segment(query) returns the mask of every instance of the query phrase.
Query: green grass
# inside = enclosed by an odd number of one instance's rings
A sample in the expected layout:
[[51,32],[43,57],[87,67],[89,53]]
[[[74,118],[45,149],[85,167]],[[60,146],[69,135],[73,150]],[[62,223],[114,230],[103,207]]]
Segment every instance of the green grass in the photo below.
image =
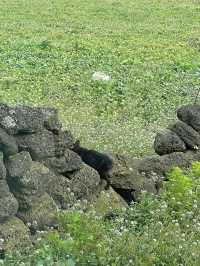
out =
[[[29,3],[25,0],[1,0],[0,8],[0,99],[10,104],[24,104],[56,106],[60,111],[61,118],[65,127],[71,129],[75,136],[81,139],[84,144],[89,147],[123,153],[130,153],[138,156],[152,153],[152,143],[155,133],[175,118],[175,110],[180,105],[193,102],[200,82],[200,2],[193,0],[179,0],[175,1],[165,0],[97,0],[54,0],[34,0]],[[112,76],[112,82],[108,83],[95,82],[90,78],[95,71],[102,71]]]

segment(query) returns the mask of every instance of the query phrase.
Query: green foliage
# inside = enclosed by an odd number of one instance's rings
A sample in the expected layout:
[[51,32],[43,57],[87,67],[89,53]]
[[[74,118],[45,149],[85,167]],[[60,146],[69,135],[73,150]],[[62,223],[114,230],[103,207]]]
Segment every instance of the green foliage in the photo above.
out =
[[5,265],[19,265],[23,261],[27,265],[38,265],[95,266],[121,266],[128,265],[147,266],[151,265],[160,266],[199,266],[200,256],[199,254],[200,242],[200,163],[198,162],[193,164],[192,169],[185,172],[176,167],[170,174],[163,193],[158,197],[153,196],[143,191],[140,203],[134,203],[128,208],[123,208],[116,213],[116,218],[109,220],[99,215],[92,209],[86,212],[80,209],[75,209],[69,210],[60,215],[60,230],[49,233],[48,236],[35,251],[29,254],[13,255],[6,258]]
[[181,208],[190,209],[193,201],[192,193],[193,187],[193,183],[191,178],[183,173],[183,172],[184,171],[177,167],[174,169],[169,176],[169,181],[171,181],[166,184],[167,188],[165,195],[164,193],[164,197],[167,201],[169,206],[172,210],[178,211]]

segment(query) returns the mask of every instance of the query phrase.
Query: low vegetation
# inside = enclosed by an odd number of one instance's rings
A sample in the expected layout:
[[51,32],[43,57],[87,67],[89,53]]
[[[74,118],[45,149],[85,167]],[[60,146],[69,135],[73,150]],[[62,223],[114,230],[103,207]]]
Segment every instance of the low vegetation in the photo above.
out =
[[73,266],[77,265],[100,266],[125,266],[123,265],[152,266],[179,266],[198,266],[200,261],[200,256],[199,252],[200,244],[200,163],[194,163],[191,171],[183,172],[180,168],[175,168],[169,176],[169,180],[166,184],[165,189],[161,195],[156,198],[144,192],[141,196],[141,203],[134,203],[129,207],[114,212],[112,216],[102,216],[97,214],[93,208],[88,212],[83,211],[81,202],[77,204],[75,209],[68,211],[61,215],[60,220],[60,228],[59,232],[50,232],[43,240],[37,239],[40,243],[34,252],[29,253],[29,251],[8,256],[5,261],[5,265],[34,265],[38,266],[47,265],[58,265]]

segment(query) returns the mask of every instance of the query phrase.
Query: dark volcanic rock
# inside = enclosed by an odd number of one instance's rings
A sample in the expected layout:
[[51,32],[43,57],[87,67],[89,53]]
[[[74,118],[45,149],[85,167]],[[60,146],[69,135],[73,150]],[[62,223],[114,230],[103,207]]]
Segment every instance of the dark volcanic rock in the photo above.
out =
[[54,157],[56,153],[56,149],[54,136],[52,132],[45,130],[42,131],[35,134],[21,135],[16,135],[15,139],[16,139],[20,151],[28,151],[30,154],[33,160],[39,160],[51,157]]
[[13,136],[8,135],[4,129],[0,128],[0,149],[3,153],[5,157],[7,157],[11,155],[16,154],[18,151],[18,147],[16,142]]
[[70,172],[81,169],[82,165],[82,161],[80,157],[74,152],[70,150],[66,150],[63,157],[58,157],[48,158],[41,161],[44,165],[56,172],[60,174],[65,174],[66,172]]
[[70,131],[60,131],[55,135],[54,136],[56,150],[55,153],[56,151],[56,156],[59,157],[64,156],[64,154],[66,150],[71,148],[73,146],[73,142],[74,140],[72,136]]
[[16,214],[18,209],[18,203],[16,199],[10,191],[8,186],[5,180],[0,180],[0,222],[1,222],[8,218],[8,217]]
[[160,155],[168,154],[174,152],[178,152],[185,151],[186,149],[185,143],[180,138],[178,135],[170,130],[166,129],[161,132],[158,133],[155,138],[154,145],[155,152]]
[[156,156],[150,156],[145,158],[141,160],[138,166],[138,169],[139,173],[144,174],[147,178],[151,178],[151,176],[155,173],[159,176],[161,177],[165,175],[165,170],[166,170],[165,166],[165,162],[164,161],[162,158],[164,156],[160,156],[154,155]]
[[198,149],[200,146],[200,136],[197,131],[196,131],[190,126],[183,122],[179,121],[169,127],[169,129],[176,133],[184,142],[187,148],[192,149]]
[[76,200],[77,199],[81,199],[83,198],[88,199],[92,194],[96,192],[100,183],[100,177],[97,171],[87,165],[83,164],[83,167],[78,171],[76,171],[72,173],[67,174],[67,176],[70,180],[70,183],[71,189],[75,195]]
[[169,154],[161,156],[153,156],[147,157],[141,161],[138,167],[139,172],[149,178],[150,178],[155,174],[159,177],[157,178],[162,178],[166,176],[173,167],[177,166],[187,168],[189,167],[194,159],[194,155],[193,152],[187,151],[189,152],[176,152]]
[[195,104],[188,104],[190,105],[182,106],[182,107],[178,109],[177,113],[177,117],[182,121],[194,128],[196,131],[200,133],[200,106]]
[[53,200],[47,193],[44,193],[44,194],[38,197],[33,200],[29,209],[27,210],[19,210],[17,214],[17,215],[25,224],[29,223],[32,227],[33,226],[35,230],[39,230],[44,229],[47,227],[53,226],[58,224],[58,216],[56,203]]
[[2,249],[9,252],[18,250],[22,248],[26,248],[31,246],[31,241],[29,237],[29,230],[25,225],[19,218],[12,216],[4,222],[2,223],[0,223],[0,238],[4,240],[2,247]]
[[2,179],[6,179],[6,173],[7,175],[6,170],[3,160],[3,154],[0,154],[0,181]]
[[188,151],[184,153],[182,152],[175,152],[171,154],[167,155],[161,156],[162,161],[165,163],[165,175],[174,167],[178,166],[179,167],[185,168],[189,168],[191,165],[194,159],[194,154],[190,151]]
[[140,160],[135,158],[129,158],[131,157],[115,154],[117,155],[112,155],[113,161],[113,167],[112,171],[108,180],[111,186],[115,188],[129,189],[136,190],[141,189],[142,184],[144,180],[142,179],[144,179],[138,172],[138,166],[140,162]]
[[46,190],[48,193],[54,200],[59,208],[64,209],[66,209],[72,206],[74,203],[76,199],[71,189],[71,184],[69,179],[61,175],[57,175],[55,180],[54,178],[53,180],[47,188]]
[[42,195],[46,190],[52,181],[52,180],[56,178],[56,176],[46,167],[38,162],[32,162],[30,168],[30,169],[25,172],[21,176],[13,177],[8,179],[10,189],[19,202],[19,208],[22,209],[26,209],[30,208],[33,200],[38,197]]
[[51,127],[52,127],[56,128],[61,126],[60,125],[58,118],[58,112],[56,109],[52,108],[46,108],[40,107],[40,108],[25,106],[8,107],[7,105],[1,103],[0,106],[0,123],[3,128],[10,134],[32,133],[37,132],[43,130],[45,122],[46,123],[50,120]]
[[31,167],[32,161],[31,157],[29,153],[25,151],[23,151],[15,155],[9,157],[5,162],[6,168],[8,172],[8,176],[11,177],[22,177]]

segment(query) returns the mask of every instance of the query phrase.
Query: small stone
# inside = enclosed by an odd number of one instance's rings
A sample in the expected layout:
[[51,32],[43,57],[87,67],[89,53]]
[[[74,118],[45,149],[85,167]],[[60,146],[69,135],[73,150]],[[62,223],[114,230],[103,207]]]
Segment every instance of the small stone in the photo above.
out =
[[97,81],[107,81],[107,82],[111,80],[111,77],[108,75],[102,72],[94,72],[92,76],[92,80]]

